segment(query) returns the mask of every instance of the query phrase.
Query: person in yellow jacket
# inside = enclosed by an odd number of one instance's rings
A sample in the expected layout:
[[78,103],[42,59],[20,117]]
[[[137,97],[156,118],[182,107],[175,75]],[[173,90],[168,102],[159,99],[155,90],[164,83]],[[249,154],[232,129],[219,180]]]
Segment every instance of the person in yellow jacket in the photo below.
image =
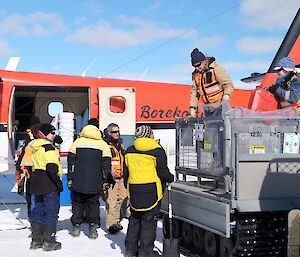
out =
[[73,237],[79,237],[81,229],[80,226],[84,219],[84,210],[86,210],[86,222],[89,223],[89,239],[96,239],[98,236],[97,230],[100,225],[100,219],[99,198],[102,191],[102,181],[111,175],[111,153],[109,147],[106,142],[102,139],[100,131],[95,125],[86,125],[82,130],[80,134],[80,138],[76,139],[69,149],[68,158],[68,182],[73,194],[72,201],[72,215],[71,220],[73,227],[73,229],[71,233]]
[[32,249],[43,248],[43,250],[48,251],[61,249],[61,243],[56,241],[55,237],[60,205],[60,192],[63,191],[62,180],[62,168],[59,157],[59,153],[53,144],[55,136],[55,128],[50,124],[43,123],[39,128],[39,138],[32,141],[29,145],[32,150],[32,163],[33,163],[30,181],[31,181],[30,188],[30,192],[32,195],[32,208],[30,220],[31,220],[32,241],[30,247]]
[[196,47],[191,53],[191,61],[192,65],[195,69],[192,75],[192,80],[193,84],[192,86],[190,100],[190,113],[191,117],[196,117],[198,110],[198,102],[200,98],[204,105],[208,107],[203,109],[206,116],[217,116],[221,115],[222,111],[222,104],[225,104],[229,106],[230,100],[234,87],[232,82],[229,76],[224,68],[215,61],[217,60],[213,57],[207,57],[201,52]]
[[127,191],[124,185],[123,173],[124,157],[124,153],[125,149],[120,136],[120,129],[118,125],[114,123],[110,123],[104,131],[104,139],[110,147],[112,157],[111,162],[112,175],[115,181],[115,185],[108,188],[107,192],[106,207],[106,227],[109,233],[114,234],[123,229],[123,227],[120,223],[120,219],[121,207],[124,200],[127,196]]
[[173,182],[174,177],[170,172],[167,166],[167,158],[164,150],[154,138],[153,132],[150,127],[146,125],[142,125],[136,129],[134,144],[125,151],[124,182],[128,191],[128,197],[130,201],[131,215],[129,218],[129,223],[125,243],[126,252],[125,256],[131,257],[135,256],[144,257],[151,257],[158,256],[157,252],[153,251],[156,234],[156,230],[157,222],[155,218],[159,213],[161,200],[163,195],[163,190],[165,187],[165,183]]

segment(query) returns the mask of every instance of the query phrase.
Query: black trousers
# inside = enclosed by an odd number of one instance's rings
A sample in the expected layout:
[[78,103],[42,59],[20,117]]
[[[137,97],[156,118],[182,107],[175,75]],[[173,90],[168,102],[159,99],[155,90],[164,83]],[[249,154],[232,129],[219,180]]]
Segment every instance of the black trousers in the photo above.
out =
[[[72,193],[72,214],[71,221],[73,225],[78,224],[80,224],[84,222],[88,223],[92,223],[100,225],[100,219],[99,198],[100,194],[99,193],[95,194],[85,194],[74,191]],[[84,214],[85,211],[85,216]]]
[[138,212],[131,209],[131,215],[129,219],[129,223],[126,237],[125,242],[126,254],[137,255],[141,257],[144,256],[150,256],[152,252],[154,247],[154,243],[156,236],[157,221],[156,216],[158,215],[160,208],[160,203],[155,208],[149,211]]

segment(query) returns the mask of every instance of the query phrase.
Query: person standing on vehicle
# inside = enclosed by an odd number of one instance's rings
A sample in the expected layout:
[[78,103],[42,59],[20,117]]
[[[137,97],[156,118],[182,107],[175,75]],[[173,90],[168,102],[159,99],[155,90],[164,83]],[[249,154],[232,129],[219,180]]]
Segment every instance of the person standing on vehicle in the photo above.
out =
[[289,57],[284,57],[279,60],[274,69],[278,73],[278,77],[275,84],[268,88],[268,89],[274,96],[278,101],[279,108],[284,108],[293,107],[300,108],[300,79],[295,71],[295,64],[293,58]]
[[217,116],[221,115],[222,111],[222,104],[230,105],[230,101],[231,97],[234,87],[232,82],[229,76],[224,68],[215,61],[217,60],[213,57],[207,57],[201,52],[196,47],[191,53],[191,61],[192,65],[195,69],[192,75],[192,81],[193,83],[191,91],[190,102],[190,116],[195,118],[197,113],[198,107],[198,102],[200,98],[203,103],[211,107],[205,108],[205,116]]
[[31,175],[30,193],[32,194],[32,210],[30,219],[31,221],[32,241],[30,247],[32,249],[42,248],[46,251],[49,251],[61,249],[61,243],[56,241],[55,237],[60,205],[60,194],[63,190],[61,178],[62,178],[62,169],[59,157],[59,153],[53,144],[55,136],[55,128],[50,124],[43,123],[39,128],[39,139],[33,140],[30,144],[32,151],[32,163],[33,163]]
[[159,213],[160,209],[161,201],[163,194],[163,188],[165,188],[165,183],[173,182],[174,177],[169,171],[167,164],[167,157],[163,148],[154,140],[154,136],[152,130],[149,126],[143,125],[136,129],[134,144],[125,151],[124,182],[127,187],[128,193],[128,197],[130,201],[131,215],[129,218],[129,223],[125,243],[126,252],[124,256],[131,257],[135,256],[144,257],[151,257],[158,256],[157,252],[153,251],[156,234],[156,230],[157,222],[156,217]]
[[106,142],[102,138],[99,129],[93,125],[86,125],[80,133],[80,138],[76,139],[69,150],[68,157],[68,182],[73,193],[72,206],[72,214],[71,221],[73,225],[72,236],[77,237],[80,235],[80,226],[84,218],[84,210],[86,217],[86,222],[89,223],[89,239],[96,239],[98,236],[97,230],[100,224],[100,219],[99,198],[102,188],[103,179],[106,179],[109,175],[111,171],[111,155],[109,147]]
[[110,148],[112,157],[111,162],[111,173],[115,181],[115,185],[108,188],[106,204],[106,226],[109,233],[114,234],[123,229],[122,225],[120,223],[120,217],[121,207],[124,200],[127,196],[127,191],[124,185],[123,173],[124,157],[124,153],[125,149],[120,136],[120,130],[118,125],[114,123],[110,123],[105,130],[104,136],[105,135],[104,139],[108,144]]

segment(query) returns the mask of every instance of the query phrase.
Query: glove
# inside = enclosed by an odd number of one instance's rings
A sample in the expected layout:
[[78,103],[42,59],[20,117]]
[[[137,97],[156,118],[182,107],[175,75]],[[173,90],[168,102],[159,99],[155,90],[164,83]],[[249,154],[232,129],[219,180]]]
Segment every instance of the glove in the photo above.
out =
[[71,189],[72,184],[72,180],[68,180],[68,184],[67,182],[68,186],[68,188]]
[[58,183],[57,181],[56,187],[57,185],[58,192],[62,192],[63,191],[63,187],[62,182],[60,179]]
[[109,183],[105,182],[103,182],[102,188],[103,186],[103,191],[107,191],[109,189],[111,185]]
[[108,197],[108,189],[109,189],[111,185],[107,182],[104,181],[102,185],[102,190],[100,194],[101,197],[103,201],[106,201]]
[[222,102],[230,102],[230,95],[226,94],[225,93],[222,99]]
[[25,189],[24,191],[25,185],[25,177],[23,177],[20,183],[19,185],[18,183],[18,186],[17,191],[18,195],[24,195],[24,193]]
[[274,95],[276,91],[279,86],[278,84],[275,84],[271,86],[268,88],[268,91]]

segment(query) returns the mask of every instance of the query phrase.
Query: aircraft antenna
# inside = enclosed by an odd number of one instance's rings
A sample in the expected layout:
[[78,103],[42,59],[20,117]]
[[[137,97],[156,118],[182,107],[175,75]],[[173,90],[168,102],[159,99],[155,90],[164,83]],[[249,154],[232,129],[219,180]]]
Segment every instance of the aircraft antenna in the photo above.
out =
[[139,80],[141,80],[144,76],[149,70],[149,68],[147,68],[141,75],[138,79]]
[[6,66],[5,70],[12,71],[16,71],[20,58],[21,57],[10,57],[10,58]]
[[92,66],[96,61],[96,59],[94,59],[87,67],[82,73],[81,76],[84,77],[86,76],[86,73]]

